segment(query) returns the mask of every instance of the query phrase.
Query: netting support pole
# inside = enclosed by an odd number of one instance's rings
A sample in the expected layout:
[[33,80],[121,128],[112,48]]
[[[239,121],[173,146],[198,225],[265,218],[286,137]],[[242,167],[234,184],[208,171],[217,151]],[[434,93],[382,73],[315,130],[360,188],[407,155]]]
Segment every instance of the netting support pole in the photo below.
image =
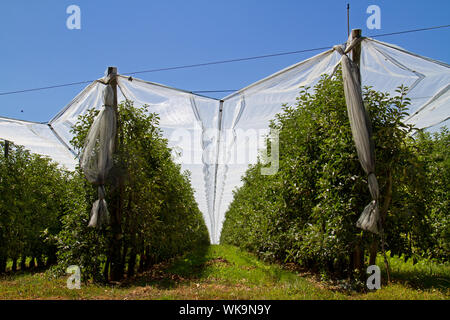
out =
[[[115,168],[113,167],[111,171],[112,180],[111,219],[112,239],[108,261],[110,265],[109,275],[112,281],[118,281],[122,279],[123,275],[123,266],[121,261],[122,241],[122,229],[121,224],[122,218],[122,214],[121,210],[122,206],[122,196],[123,182],[120,168]],[[119,134],[120,130],[119,123],[118,100],[117,95],[117,67],[113,67],[109,66],[107,70],[107,74],[106,83],[112,87],[114,95],[113,98],[113,105],[116,115],[116,129],[117,127],[114,146],[114,152],[117,152],[120,147]],[[105,266],[104,274],[107,278],[108,272],[108,266]]]
[[349,19],[350,9],[350,5],[351,4],[347,3],[347,38],[350,34],[350,24]]
[[[361,84],[361,78],[359,69],[360,67],[361,47],[361,43],[356,44],[351,51],[351,59],[358,67],[358,71],[359,81]],[[352,29],[350,38],[352,42],[355,39],[360,38],[362,34],[362,30],[360,29]]]
[[[379,224],[381,248],[384,259],[385,266],[387,275],[387,282],[390,283],[390,269],[388,260],[386,255],[385,248],[385,237],[382,223],[380,220]],[[351,58],[354,63],[358,66],[358,70],[357,74],[359,83],[361,84],[360,62],[361,52],[361,43],[357,43],[351,51]],[[361,29],[352,29],[349,39],[350,41],[347,43],[349,44],[357,38],[361,37],[362,33]],[[358,254],[362,256],[358,257],[363,260],[364,258],[364,253],[362,249],[358,247]]]
[[[358,241],[354,244],[353,251],[353,258],[352,256],[353,264],[353,270],[358,270],[359,273],[362,274],[364,265],[364,249],[360,240],[356,240]],[[349,57],[357,66],[357,73],[359,84],[360,82],[360,76],[359,72],[360,58],[361,49],[360,44],[358,44],[352,47],[354,48],[348,53]],[[353,41],[361,36],[361,29],[352,29],[349,35],[347,42],[348,47]]]
[[118,105],[117,98],[117,67],[113,67],[109,66],[107,72],[107,77],[106,82],[112,87],[114,94],[114,104],[113,106],[116,112],[116,116],[118,111],[117,108],[117,103]]

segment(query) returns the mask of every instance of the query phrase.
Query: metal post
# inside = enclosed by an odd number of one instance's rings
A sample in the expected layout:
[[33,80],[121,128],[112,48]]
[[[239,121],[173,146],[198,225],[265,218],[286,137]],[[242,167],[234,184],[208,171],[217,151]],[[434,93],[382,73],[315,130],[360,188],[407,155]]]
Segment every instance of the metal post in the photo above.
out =
[[347,7],[347,36],[351,35],[350,34],[349,18],[349,16],[350,6],[348,2]]

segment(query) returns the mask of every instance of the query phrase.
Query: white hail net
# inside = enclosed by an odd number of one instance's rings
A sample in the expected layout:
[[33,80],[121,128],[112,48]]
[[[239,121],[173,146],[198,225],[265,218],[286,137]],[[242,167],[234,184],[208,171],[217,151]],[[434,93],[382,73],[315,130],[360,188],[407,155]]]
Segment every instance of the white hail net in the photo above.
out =
[[[263,147],[264,138],[268,133],[269,122],[281,109],[283,104],[295,104],[300,86],[313,87],[323,74],[332,74],[342,57],[338,49],[331,49],[285,69],[219,100],[196,95],[192,93],[141,80],[118,76],[118,101],[131,100],[137,106],[147,104],[150,112],[158,112],[163,136],[169,140],[169,146],[182,155],[177,158],[183,169],[191,171],[191,180],[195,193],[195,197],[209,230],[212,243],[218,243],[225,213],[233,197],[232,191],[242,184],[241,177],[249,165],[256,162],[259,149]],[[450,88],[450,68],[447,64],[417,55],[396,46],[364,37],[361,43],[360,73],[362,86],[371,86],[376,90],[395,94],[395,89],[401,85],[409,87],[408,96],[411,100],[408,117],[404,120],[421,128],[433,129],[449,123]],[[33,152],[51,157],[69,169],[73,169],[78,161],[70,149],[71,127],[77,122],[78,116],[84,114],[91,108],[101,110],[104,105],[102,95],[106,86],[100,81],[94,81],[72,100],[65,108],[46,124],[0,118],[0,138],[22,145]]]

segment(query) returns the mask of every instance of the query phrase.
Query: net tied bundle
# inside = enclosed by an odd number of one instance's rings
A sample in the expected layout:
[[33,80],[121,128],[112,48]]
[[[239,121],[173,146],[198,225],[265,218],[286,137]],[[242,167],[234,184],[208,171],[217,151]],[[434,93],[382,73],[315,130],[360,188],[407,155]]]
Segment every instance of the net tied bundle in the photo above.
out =
[[108,174],[113,165],[113,157],[116,132],[116,113],[114,107],[114,93],[111,86],[107,85],[104,90],[103,95],[103,100],[104,104],[89,130],[80,158],[80,166],[86,177],[89,182],[98,186],[98,199],[94,203],[91,210],[89,226],[99,228],[109,223],[109,214],[105,197],[105,181]]
[[380,230],[379,224],[380,220],[379,208],[378,204],[379,198],[379,188],[377,179],[374,173],[375,169],[375,157],[374,146],[372,140],[371,123],[363,102],[360,79],[359,70],[358,66],[346,55],[356,44],[362,40],[358,38],[349,43],[345,52],[340,45],[333,48],[342,55],[341,61],[343,81],[345,97],[350,124],[353,138],[361,166],[368,176],[368,185],[372,200],[364,209],[355,225],[362,229],[378,234]]

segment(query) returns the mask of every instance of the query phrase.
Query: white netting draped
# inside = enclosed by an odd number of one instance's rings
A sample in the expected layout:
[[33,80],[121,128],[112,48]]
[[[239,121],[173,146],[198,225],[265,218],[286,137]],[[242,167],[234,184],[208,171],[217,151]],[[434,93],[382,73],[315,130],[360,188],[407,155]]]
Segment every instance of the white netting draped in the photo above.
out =
[[116,111],[113,106],[114,94],[112,87],[108,85],[104,87],[103,97],[104,105],[96,117],[88,132],[85,143],[80,158],[80,166],[89,182],[98,186],[98,199],[94,203],[91,212],[89,226],[94,227],[100,227],[109,222],[109,214],[105,197],[105,192],[104,185],[108,174],[113,165],[113,155],[115,142],[117,122]]
[[356,224],[360,228],[370,231],[374,233],[379,233],[379,208],[378,204],[379,198],[379,188],[375,172],[375,151],[372,139],[371,125],[370,120],[364,105],[360,80],[359,66],[355,63],[346,55],[354,43],[361,41],[361,38],[356,38],[352,41],[349,37],[348,46],[345,52],[339,45],[333,48],[342,55],[341,62],[344,91],[348,115],[353,138],[361,166],[368,176],[368,184],[372,200],[364,209]]
[[[300,86],[314,86],[323,74],[331,74],[341,60],[341,54],[335,50],[328,50],[255,83],[224,98],[220,101],[157,84],[118,75],[118,101],[133,100],[136,106],[147,104],[150,112],[158,112],[163,135],[169,140],[169,146],[182,155],[176,160],[190,172],[196,199],[203,214],[213,243],[218,243],[225,213],[233,197],[232,190],[241,185],[241,177],[248,165],[256,161],[259,147],[263,147],[263,138],[267,133],[269,122],[281,109],[283,103],[294,104]],[[362,85],[393,94],[399,85],[410,87],[407,97],[411,98],[410,115],[405,121],[419,127],[433,129],[449,122],[450,110],[450,69],[447,64],[420,56],[393,45],[366,38],[361,43],[360,75]],[[65,108],[47,124],[38,124],[0,118],[0,137],[25,146],[34,152],[50,156],[72,170],[76,163],[73,154],[67,147],[72,137],[70,129],[76,122],[79,115],[91,108],[102,109],[102,96],[105,85],[100,81],[95,81],[87,87]]]
[[31,152],[52,158],[53,160],[70,169],[74,168],[76,162],[75,158],[75,154],[71,152],[48,124],[39,123],[5,118],[0,117],[0,139],[11,141],[17,145],[22,145]]

